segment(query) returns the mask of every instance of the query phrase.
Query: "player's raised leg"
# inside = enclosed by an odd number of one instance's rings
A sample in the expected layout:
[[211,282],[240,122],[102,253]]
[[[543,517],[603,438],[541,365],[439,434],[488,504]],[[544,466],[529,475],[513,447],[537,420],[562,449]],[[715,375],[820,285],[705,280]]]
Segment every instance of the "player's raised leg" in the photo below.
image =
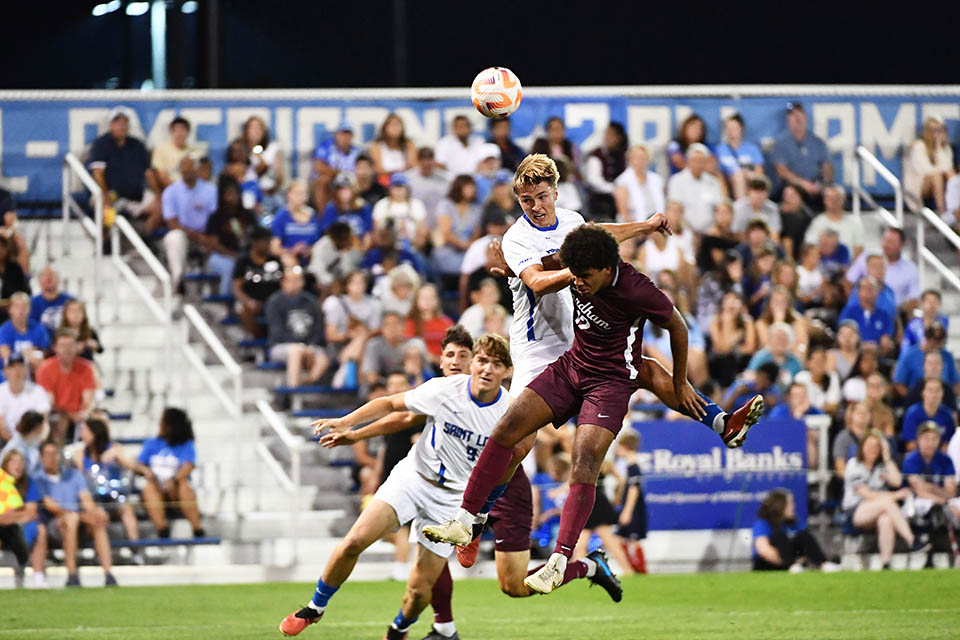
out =
[[313,596],[306,606],[288,615],[280,625],[280,631],[286,636],[296,636],[308,626],[320,620],[330,599],[347,579],[355,566],[359,555],[373,543],[400,526],[394,507],[381,500],[375,498],[361,513],[357,520],[330,557],[318,583]]
[[400,610],[385,635],[384,640],[404,640],[407,636],[409,629],[417,620],[420,614],[431,601],[432,587],[447,564],[447,557],[440,557],[422,546],[418,546],[418,557],[409,577]]
[[741,447],[749,431],[763,413],[764,403],[761,395],[756,395],[744,405],[732,413],[727,413],[685,381],[686,386],[701,399],[700,413],[681,404],[676,389],[676,382],[672,374],[657,361],[643,355],[638,371],[637,381],[640,387],[651,391],[667,406],[704,424],[720,435],[727,446],[731,448]]

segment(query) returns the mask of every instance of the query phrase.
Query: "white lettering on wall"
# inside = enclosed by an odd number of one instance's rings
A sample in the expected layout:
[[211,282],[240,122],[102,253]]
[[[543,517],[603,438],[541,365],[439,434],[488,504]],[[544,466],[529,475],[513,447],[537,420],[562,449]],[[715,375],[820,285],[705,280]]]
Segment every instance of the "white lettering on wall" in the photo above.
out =
[[310,175],[312,168],[312,154],[317,142],[322,138],[317,138],[315,130],[317,125],[322,125],[327,133],[323,135],[328,135],[335,131],[341,120],[341,109],[337,107],[302,107],[297,110],[297,164],[298,168],[297,175],[304,178]]
[[565,106],[565,121],[567,128],[576,128],[581,126],[586,122],[593,122],[593,131],[578,144],[584,156],[603,144],[603,135],[610,121],[610,112],[609,105],[605,103],[572,103]]
[[[860,107],[860,144],[873,153],[879,155],[880,159],[892,159],[910,144],[915,136],[916,122],[916,106],[908,103],[900,105],[889,128],[885,125],[879,109],[875,103],[862,103]],[[861,182],[864,186],[874,186],[876,182],[876,173],[871,165],[863,162]]]
[[[670,108],[663,106],[644,106],[632,105],[627,107],[627,128],[629,140],[633,143],[643,143],[649,146],[654,157],[658,172],[663,176],[668,176],[668,169],[663,153],[671,138],[671,117]],[[652,135],[646,135],[648,125],[652,125],[653,131]]]

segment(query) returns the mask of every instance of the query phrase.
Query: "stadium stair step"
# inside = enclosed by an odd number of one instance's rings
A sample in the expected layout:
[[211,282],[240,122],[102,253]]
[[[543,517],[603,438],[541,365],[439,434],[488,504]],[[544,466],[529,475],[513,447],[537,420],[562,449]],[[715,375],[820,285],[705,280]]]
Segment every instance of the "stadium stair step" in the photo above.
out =
[[305,385],[296,387],[284,386],[278,386],[273,389],[274,393],[280,395],[309,394],[320,394],[324,393],[331,394],[354,394],[358,393],[358,387],[345,387],[339,388],[326,385]]
[[226,295],[214,294],[212,295],[208,295],[203,297],[201,301],[204,303],[215,304],[232,304],[234,301],[234,297],[231,295]]
[[344,416],[354,410],[351,408],[313,408],[309,409],[304,409],[290,412],[290,416],[296,418],[311,418],[315,419],[322,418],[338,418]]

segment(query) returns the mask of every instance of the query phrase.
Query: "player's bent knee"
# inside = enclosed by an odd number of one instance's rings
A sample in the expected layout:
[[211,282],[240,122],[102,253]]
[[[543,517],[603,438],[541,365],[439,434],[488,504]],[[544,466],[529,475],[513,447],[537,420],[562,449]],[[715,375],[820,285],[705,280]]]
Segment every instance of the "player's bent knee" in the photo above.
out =
[[530,595],[530,591],[523,582],[523,579],[518,577],[514,578],[513,576],[499,580],[501,592],[510,597],[517,598],[522,598]]
[[371,544],[358,535],[348,534],[343,540],[340,546],[341,554],[349,556],[358,556]]

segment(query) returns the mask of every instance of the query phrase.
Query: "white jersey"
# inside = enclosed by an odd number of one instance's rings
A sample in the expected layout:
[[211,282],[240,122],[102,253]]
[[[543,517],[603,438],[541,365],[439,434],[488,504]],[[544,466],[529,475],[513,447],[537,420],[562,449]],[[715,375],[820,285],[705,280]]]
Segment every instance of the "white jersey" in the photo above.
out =
[[502,387],[491,403],[480,404],[469,391],[470,375],[461,374],[441,378],[434,378],[405,393],[404,402],[409,410],[427,416],[427,422],[421,436],[407,457],[412,459],[417,472],[451,490],[462,492],[484,447],[501,417],[505,414],[509,403],[508,395]]
[[[513,294],[514,318],[510,332],[511,353],[520,352],[524,344],[544,340],[558,344],[557,358],[572,345],[574,333],[573,326],[573,303],[571,293],[567,288],[537,297],[523,282],[519,277],[511,277],[508,283]],[[556,208],[556,221],[553,226],[546,228],[537,227],[524,215],[509,228],[502,240],[502,248],[505,260],[510,268],[517,276],[530,265],[541,264],[544,257],[558,253],[566,235],[586,222],[579,213],[568,209]]]

